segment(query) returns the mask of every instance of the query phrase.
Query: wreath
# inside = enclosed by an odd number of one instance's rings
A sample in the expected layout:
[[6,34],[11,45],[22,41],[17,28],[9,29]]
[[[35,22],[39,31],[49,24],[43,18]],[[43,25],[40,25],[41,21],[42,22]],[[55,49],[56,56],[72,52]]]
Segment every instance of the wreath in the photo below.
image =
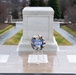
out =
[[46,42],[43,37],[42,35],[36,35],[32,37],[31,41],[31,45],[33,49],[38,50],[42,50],[45,46]]

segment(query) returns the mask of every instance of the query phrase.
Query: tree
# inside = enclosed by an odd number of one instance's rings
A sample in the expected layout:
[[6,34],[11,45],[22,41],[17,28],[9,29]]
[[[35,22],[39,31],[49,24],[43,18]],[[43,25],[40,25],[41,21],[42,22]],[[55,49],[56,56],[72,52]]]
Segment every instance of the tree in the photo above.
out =
[[76,15],[75,17],[76,11],[76,3],[75,5],[76,0],[60,0],[61,9],[62,13],[62,15],[63,19],[65,15],[67,17],[67,21],[71,21],[72,23],[76,22]]
[[30,0],[30,2],[29,6],[37,6],[37,1],[35,0]]
[[38,6],[45,6],[44,0],[38,0]]
[[14,4],[18,4],[19,2],[19,0],[12,0],[10,1]]
[[0,3],[0,23],[4,23],[4,22],[6,19],[8,15],[7,6],[6,4],[2,3]]
[[60,6],[58,0],[48,0],[48,6],[52,7],[54,10],[55,11],[54,18],[59,18],[57,19],[61,18],[61,13]]
[[28,6],[26,4],[26,0],[25,2],[22,2],[21,7],[21,11],[20,9],[21,15],[20,14],[21,17],[22,19],[22,15],[23,17],[22,11],[24,8],[24,7]]
[[[60,3],[60,7],[61,7],[61,18],[64,18],[65,15],[66,15],[65,12],[68,11],[68,8],[70,8],[76,6],[76,0],[59,0]],[[70,9],[69,10],[70,10]]]
[[30,2],[29,6],[35,6],[33,7],[38,6],[36,7],[41,6],[45,6],[44,0],[30,0]]
[[11,16],[12,14],[13,19],[18,19],[19,17],[17,9],[16,9],[12,12]]
[[70,20],[72,23],[76,23],[76,7],[68,7],[65,13],[65,16],[66,14],[68,18],[67,18],[69,22]]
[[66,9],[69,5],[69,1],[67,0],[59,0],[60,4],[61,12],[61,18],[64,19],[64,14],[66,10]]
[[76,0],[69,0],[70,6],[72,6],[76,5]]
[[27,6],[26,3],[27,2],[22,2],[21,8],[23,8],[20,10],[24,10],[22,9]]
[[76,0],[73,0],[73,4],[75,4],[76,6]]

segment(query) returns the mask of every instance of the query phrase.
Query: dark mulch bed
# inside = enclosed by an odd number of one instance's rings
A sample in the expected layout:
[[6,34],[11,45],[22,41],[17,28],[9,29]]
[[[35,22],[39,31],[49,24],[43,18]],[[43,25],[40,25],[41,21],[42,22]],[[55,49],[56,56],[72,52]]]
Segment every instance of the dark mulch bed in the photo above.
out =
[[61,23],[60,26],[66,25],[66,26],[75,31],[76,31],[76,23],[70,23],[72,24],[68,23]]
[[1,30],[7,27],[8,26],[10,25],[8,24],[6,24],[0,23],[0,30]]
[[67,25],[69,28],[75,31],[76,31],[76,22],[75,24],[71,24]]

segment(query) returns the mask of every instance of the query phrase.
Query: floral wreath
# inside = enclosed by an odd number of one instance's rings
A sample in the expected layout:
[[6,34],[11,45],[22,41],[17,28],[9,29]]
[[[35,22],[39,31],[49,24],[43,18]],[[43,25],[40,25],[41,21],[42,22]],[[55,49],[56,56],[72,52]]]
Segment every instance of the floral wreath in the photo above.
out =
[[45,46],[46,42],[43,37],[42,35],[36,35],[32,37],[31,41],[31,45],[33,49],[38,50],[42,50]]

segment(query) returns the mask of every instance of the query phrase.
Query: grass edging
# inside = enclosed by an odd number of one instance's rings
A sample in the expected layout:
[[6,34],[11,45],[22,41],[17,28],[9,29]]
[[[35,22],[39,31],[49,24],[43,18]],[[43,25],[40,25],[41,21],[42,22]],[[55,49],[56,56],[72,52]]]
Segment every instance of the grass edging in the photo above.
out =
[[66,31],[74,36],[76,36],[76,31],[73,30],[64,25],[65,26],[61,26],[62,29],[66,30]]
[[1,35],[5,33],[11,29],[15,27],[11,25],[1,30],[0,31],[0,35]]
[[4,45],[18,45],[19,42],[22,36],[22,30],[17,33],[12,37],[3,44]]
[[[20,31],[15,35],[4,43],[3,45],[18,45],[19,42],[21,37],[22,37],[22,30]],[[69,42],[58,33],[55,31],[54,30],[54,35],[57,42],[59,46],[71,45],[73,45]]]
[[59,32],[54,31],[54,35],[57,42],[59,46],[65,46],[68,45],[66,46],[73,45],[58,33]]

